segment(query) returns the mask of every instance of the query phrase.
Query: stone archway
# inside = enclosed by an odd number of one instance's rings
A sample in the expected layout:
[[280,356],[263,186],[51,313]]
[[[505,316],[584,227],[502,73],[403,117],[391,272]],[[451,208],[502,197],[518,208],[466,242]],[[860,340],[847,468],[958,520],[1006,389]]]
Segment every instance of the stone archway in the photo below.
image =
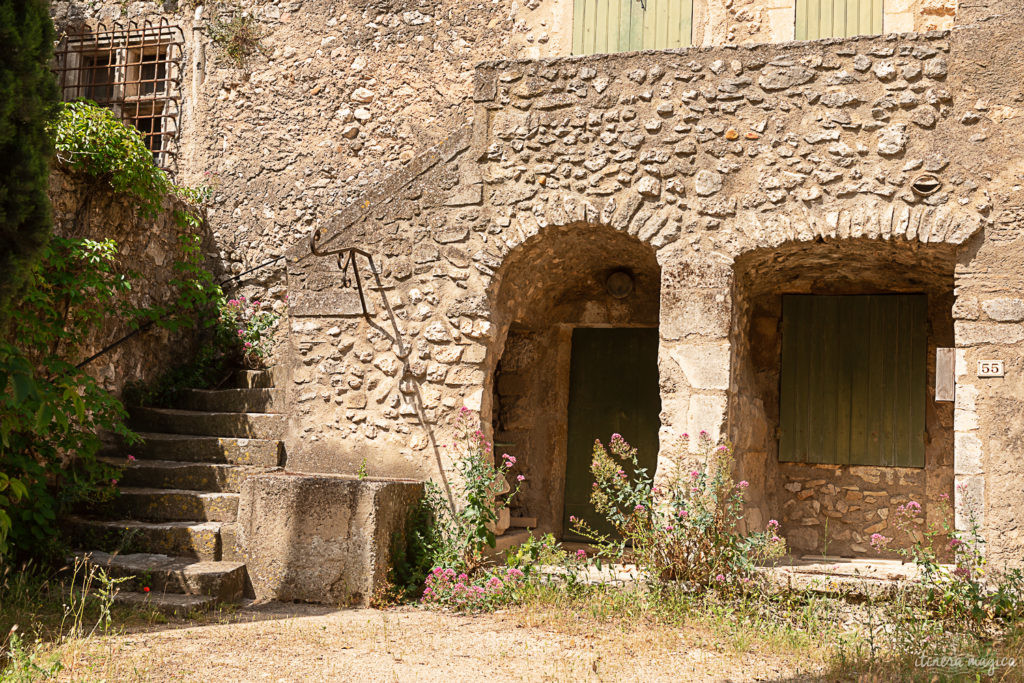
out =
[[[733,282],[732,367],[729,419],[731,435],[736,447],[738,476],[751,482],[748,519],[755,528],[770,518],[777,518],[793,552],[850,556],[877,555],[870,545],[873,533],[894,538],[895,508],[913,499],[922,505],[928,521],[938,521],[941,506],[953,495],[953,404],[935,401],[936,347],[953,347],[954,268],[958,257],[955,245],[861,238],[789,244],[748,252],[735,261]],[[825,463],[820,461],[788,462],[780,454],[783,414],[792,397],[785,397],[787,382],[784,373],[797,371],[783,368],[783,308],[788,295],[811,295],[841,306],[876,295],[924,295],[927,299],[925,328],[924,386],[913,387],[922,394],[924,437],[922,466],[893,466],[889,463]],[[894,376],[900,370],[893,365],[901,350],[896,346],[874,350]],[[840,426],[820,424],[821,442],[828,451],[830,434],[842,439]],[[877,396],[862,387],[857,390],[874,402],[885,401],[880,414],[892,406],[897,396]],[[838,420],[843,421],[842,408],[856,410],[836,400]],[[866,435],[876,443],[886,440],[885,434]],[[848,438],[845,450],[848,461],[851,449]],[[832,448],[835,460],[841,449]]]
[[[484,392],[492,399],[491,423],[497,452],[505,451],[517,457],[515,473],[527,477],[521,493],[512,508],[513,517],[534,518],[540,532],[562,533],[565,492],[573,331],[579,328],[658,328],[660,271],[653,248],[623,232],[597,225],[577,224],[561,227],[548,227],[509,253],[498,275],[500,283],[491,296],[498,331],[496,348],[501,350]],[[631,282],[631,291],[611,293],[608,278],[618,272],[617,279]],[[593,438],[609,438],[611,431]]]

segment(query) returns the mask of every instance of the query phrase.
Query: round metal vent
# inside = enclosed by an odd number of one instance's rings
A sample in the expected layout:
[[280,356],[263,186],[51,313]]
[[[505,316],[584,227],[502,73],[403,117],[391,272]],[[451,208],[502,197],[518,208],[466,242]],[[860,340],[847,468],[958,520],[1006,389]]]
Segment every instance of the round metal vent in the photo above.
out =
[[611,296],[615,298],[621,299],[625,298],[631,294],[634,288],[634,278],[627,270],[616,270],[609,275],[606,280],[606,289]]
[[930,174],[923,174],[914,179],[911,185],[912,192],[920,196],[927,196],[935,193],[942,187],[942,183],[940,179],[934,175]]

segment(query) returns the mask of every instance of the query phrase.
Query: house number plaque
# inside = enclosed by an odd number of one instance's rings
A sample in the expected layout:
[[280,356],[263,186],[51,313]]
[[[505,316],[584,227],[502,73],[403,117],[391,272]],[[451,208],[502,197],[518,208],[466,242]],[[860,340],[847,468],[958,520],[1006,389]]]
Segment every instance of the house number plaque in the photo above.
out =
[[1004,360],[978,360],[977,375],[980,378],[985,378],[1004,377]]

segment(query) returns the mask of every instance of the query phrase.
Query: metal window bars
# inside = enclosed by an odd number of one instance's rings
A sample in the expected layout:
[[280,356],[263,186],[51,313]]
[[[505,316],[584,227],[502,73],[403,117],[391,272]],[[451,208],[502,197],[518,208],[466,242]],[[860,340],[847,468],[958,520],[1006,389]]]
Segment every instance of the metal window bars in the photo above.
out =
[[156,21],[131,22],[109,26],[100,23],[89,29],[62,34],[55,51],[55,68],[64,100],[88,99],[112,110],[120,120],[139,129],[158,166],[173,172],[176,166],[181,98],[182,58],[184,41],[181,29],[162,18]]

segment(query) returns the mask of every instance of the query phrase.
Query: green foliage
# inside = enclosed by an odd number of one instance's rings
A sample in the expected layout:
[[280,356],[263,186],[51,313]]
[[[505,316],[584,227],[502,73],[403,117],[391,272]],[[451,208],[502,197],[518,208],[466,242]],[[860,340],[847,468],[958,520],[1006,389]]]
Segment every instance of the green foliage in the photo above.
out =
[[0,343],[0,468],[10,480],[17,480],[19,496],[0,496],[0,512],[11,521],[7,539],[17,554],[52,552],[57,516],[78,502],[104,500],[113,495],[118,470],[98,460],[101,430],[130,439],[134,436],[124,425],[125,411],[120,402],[68,359],[79,358],[81,344],[110,316],[129,313],[121,295],[130,288],[128,277],[115,271],[116,248],[112,241],[75,240],[52,238],[28,277],[19,306],[9,308]]
[[505,494],[503,503],[498,498],[506,487],[505,479],[515,461],[514,457],[504,453],[499,464],[495,465],[491,445],[475,427],[471,412],[463,407],[456,422],[458,438],[455,444],[455,464],[461,480],[462,507],[454,511],[436,486],[428,482],[425,500],[431,511],[431,524],[427,533],[419,539],[427,550],[432,567],[442,567],[471,572],[482,564],[484,548],[495,546],[496,542],[492,527],[498,519],[499,509],[509,504],[518,491],[518,487]]
[[655,487],[652,475],[639,465],[636,452],[619,434],[612,434],[608,449],[599,441],[595,442],[591,470],[596,480],[591,499],[598,513],[604,516],[616,531],[615,535],[598,533],[586,520],[570,518],[575,531],[598,547],[602,556],[615,560],[622,559],[628,545],[636,564],[655,579],[687,582],[691,585],[730,591],[750,591],[761,575],[757,566],[784,554],[786,543],[777,535],[778,523],[772,519],[763,533],[743,534],[739,523],[743,516],[743,493],[749,483],[732,481],[732,450],[726,445],[715,445],[702,433],[699,445],[700,453],[692,470],[686,471],[683,454],[690,451],[687,437],[677,444],[671,472],[666,473],[662,484]]
[[175,193],[175,187],[166,172],[156,166],[151,152],[145,145],[141,134],[135,127],[124,125],[110,110],[85,100],[62,104],[49,126],[58,160],[67,167],[109,184],[116,192],[124,194],[137,202],[144,215],[152,217],[160,213],[165,197]]
[[0,306],[4,303],[21,282],[30,261],[46,241],[51,226],[50,207],[47,191],[52,144],[45,130],[45,122],[58,97],[55,78],[48,65],[52,57],[55,34],[49,14],[49,3],[39,0],[0,0],[0,140]]

